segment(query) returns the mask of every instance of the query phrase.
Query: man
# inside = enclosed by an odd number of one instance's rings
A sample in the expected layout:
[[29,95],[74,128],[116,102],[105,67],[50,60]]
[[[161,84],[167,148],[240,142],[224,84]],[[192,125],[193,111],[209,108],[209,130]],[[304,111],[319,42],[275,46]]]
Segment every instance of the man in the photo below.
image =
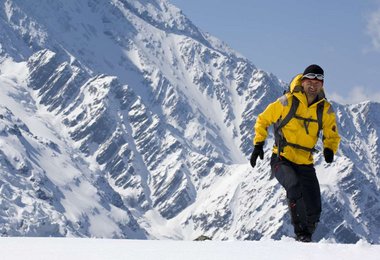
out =
[[263,159],[264,154],[263,147],[268,133],[267,128],[274,123],[275,143],[271,160],[271,172],[285,189],[290,213],[297,241],[310,242],[320,217],[321,211],[321,197],[319,184],[314,166],[313,153],[316,151],[314,147],[318,139],[320,129],[323,133],[323,154],[326,162],[331,163],[338,148],[340,140],[337,130],[335,114],[330,103],[324,97],[323,85],[324,81],[324,70],[319,66],[314,64],[307,67],[302,74],[297,75],[290,84],[290,91],[268,106],[258,117],[254,127],[255,131],[254,146],[250,161],[252,167],[255,167],[257,158]]

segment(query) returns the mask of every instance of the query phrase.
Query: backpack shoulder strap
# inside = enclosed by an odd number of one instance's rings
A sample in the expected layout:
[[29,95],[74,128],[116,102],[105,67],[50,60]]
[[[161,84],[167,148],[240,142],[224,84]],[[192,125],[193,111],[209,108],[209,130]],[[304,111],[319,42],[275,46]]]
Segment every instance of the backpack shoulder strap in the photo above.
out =
[[293,94],[292,97],[292,102],[291,107],[288,113],[284,118],[279,124],[277,127],[278,130],[285,126],[294,116],[299,105],[299,100]]
[[277,146],[278,151],[277,156],[280,157],[280,155],[283,150],[284,146],[288,145],[282,133],[281,129],[295,116],[297,108],[298,108],[299,104],[299,100],[293,95],[292,96],[292,103],[290,109],[288,113],[284,118],[283,120],[280,119],[274,126],[275,145]]
[[323,124],[323,115],[324,105],[325,101],[320,102],[317,106],[317,112],[318,128],[318,134],[317,134],[319,137],[319,132],[321,131]]

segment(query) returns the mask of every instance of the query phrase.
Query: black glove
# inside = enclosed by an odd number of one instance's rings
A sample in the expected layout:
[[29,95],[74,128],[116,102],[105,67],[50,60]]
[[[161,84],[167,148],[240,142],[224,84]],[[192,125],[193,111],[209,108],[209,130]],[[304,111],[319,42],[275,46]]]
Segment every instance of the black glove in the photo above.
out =
[[325,148],[323,152],[325,160],[328,163],[332,163],[334,158],[334,154],[332,150],[328,148]]
[[250,161],[251,166],[254,168],[256,164],[257,158],[258,156],[262,160],[264,156],[264,152],[263,149],[264,143],[259,143],[255,145],[254,144],[254,149],[251,156]]

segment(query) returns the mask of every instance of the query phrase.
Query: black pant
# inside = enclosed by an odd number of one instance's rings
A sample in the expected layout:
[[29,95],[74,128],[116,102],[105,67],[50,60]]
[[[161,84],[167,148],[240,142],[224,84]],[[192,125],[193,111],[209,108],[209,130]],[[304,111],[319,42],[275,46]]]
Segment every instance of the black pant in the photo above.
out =
[[[271,167],[272,173],[283,187],[285,188],[288,200],[293,224],[295,228],[295,234],[305,232],[312,234],[314,232],[316,225],[319,221],[321,210],[321,197],[319,184],[313,164],[303,165],[296,164],[274,154],[273,153],[271,160]],[[297,205],[297,209],[296,207],[292,213],[292,207]]]

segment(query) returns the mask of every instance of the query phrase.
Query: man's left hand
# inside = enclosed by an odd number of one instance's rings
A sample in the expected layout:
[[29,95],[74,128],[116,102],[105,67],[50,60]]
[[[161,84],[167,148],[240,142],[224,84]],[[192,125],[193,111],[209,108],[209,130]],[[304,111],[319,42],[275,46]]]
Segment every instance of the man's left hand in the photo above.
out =
[[325,160],[328,163],[332,163],[334,158],[334,154],[332,150],[328,148],[325,148],[323,152]]

